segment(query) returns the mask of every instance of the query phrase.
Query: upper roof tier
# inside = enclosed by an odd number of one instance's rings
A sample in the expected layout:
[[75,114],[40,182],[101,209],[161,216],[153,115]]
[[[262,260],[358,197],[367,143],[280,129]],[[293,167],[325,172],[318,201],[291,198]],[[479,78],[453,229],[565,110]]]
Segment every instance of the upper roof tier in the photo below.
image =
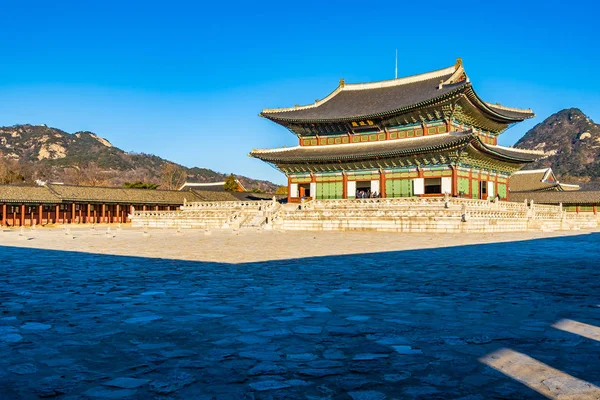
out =
[[529,118],[534,115],[532,111],[505,107],[484,102],[473,91],[469,79],[464,70],[462,62],[459,58],[454,66],[435,71],[393,80],[358,84],[347,84],[342,80],[337,88],[325,98],[309,105],[274,109],[264,109],[259,115],[285,125],[289,123],[326,122],[346,121],[362,119],[383,119],[393,115],[402,114],[418,108],[426,107],[457,95],[464,95],[479,111],[498,123],[509,124]]

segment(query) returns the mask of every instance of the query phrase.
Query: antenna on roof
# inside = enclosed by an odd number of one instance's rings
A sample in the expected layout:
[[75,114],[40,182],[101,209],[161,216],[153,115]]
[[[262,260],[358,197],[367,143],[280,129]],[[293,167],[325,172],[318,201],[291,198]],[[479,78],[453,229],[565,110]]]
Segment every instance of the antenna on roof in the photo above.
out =
[[397,79],[398,75],[398,51],[396,48],[396,52],[395,67],[395,79]]

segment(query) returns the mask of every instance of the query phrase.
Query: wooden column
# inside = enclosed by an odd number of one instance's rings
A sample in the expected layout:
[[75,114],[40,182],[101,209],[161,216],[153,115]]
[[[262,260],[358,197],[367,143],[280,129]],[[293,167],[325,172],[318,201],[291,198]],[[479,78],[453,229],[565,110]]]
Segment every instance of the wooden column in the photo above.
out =
[[24,226],[25,220],[25,205],[23,204],[21,205],[20,214],[20,226]]
[[15,212],[15,208],[14,208],[15,206],[10,207],[12,208],[13,214],[12,212],[13,216],[13,227],[15,227],[17,222],[15,221],[17,221],[16,216],[17,214]]
[[38,207],[39,222],[36,223],[41,226],[43,223],[43,205],[40,204]]
[[457,166],[455,165],[451,165],[450,167],[452,171],[452,194],[450,194],[454,197],[458,197],[458,181]]
[[473,199],[472,186],[472,178],[473,180],[472,174],[473,176],[472,168],[470,168],[469,171],[469,177],[468,194],[469,198]]
[[81,224],[82,222],[82,208],[80,203],[78,214],[78,223]]
[[385,173],[382,168],[382,170],[380,170],[380,190],[379,197],[384,198],[386,197],[386,180]]
[[157,204],[155,207],[155,211],[159,211],[159,207]]
[[116,215],[116,222],[119,223],[120,221],[120,206],[118,203],[116,206],[115,217]]
[[579,214],[580,212],[580,207],[578,204],[576,207],[576,213]]
[[56,205],[55,206],[55,215],[54,224],[58,224],[60,217],[59,212],[60,214],[60,208],[58,204]]
[[170,205],[167,205],[166,208],[167,211],[170,211],[171,209]]
[[103,202],[101,209],[101,223],[107,222],[106,221],[106,206]]
[[89,203],[87,203],[87,210],[86,223],[90,223],[91,213],[91,204]]
[[593,205],[593,212],[596,216],[597,212],[597,205]]
[[287,180],[288,178],[288,185],[287,183],[288,191],[288,203],[290,203],[291,197],[291,179],[288,175]]
[[347,186],[348,181],[347,178],[345,171],[342,172],[343,180],[343,199],[348,199]]
[[143,205],[143,211],[146,211],[147,209],[146,205]]
[[2,206],[2,225],[0,226],[6,226],[7,209],[7,205],[5,202]]

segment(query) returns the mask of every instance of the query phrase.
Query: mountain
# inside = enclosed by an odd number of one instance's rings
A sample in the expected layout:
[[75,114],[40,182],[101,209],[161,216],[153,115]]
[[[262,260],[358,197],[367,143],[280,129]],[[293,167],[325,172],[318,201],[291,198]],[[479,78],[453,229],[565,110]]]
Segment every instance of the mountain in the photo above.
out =
[[[203,168],[187,168],[154,155],[126,152],[114,146],[107,140],[91,132],[85,131],[70,134],[61,130],[43,125],[17,125],[8,127],[0,127],[0,178],[5,183],[23,180],[30,183],[37,179],[63,182],[73,184],[83,184],[101,186],[122,186],[126,182],[138,182],[157,183],[167,189],[177,187],[182,181],[207,182],[225,180],[228,175]],[[278,186],[271,182],[240,176],[236,176],[248,190],[259,190],[267,192],[274,192]]]
[[569,183],[578,183],[582,185],[582,189],[600,189],[600,124],[596,124],[580,110],[575,107],[557,112],[532,128],[513,147],[524,149],[543,150],[549,156],[530,165],[524,169],[533,169],[551,167],[562,182]]

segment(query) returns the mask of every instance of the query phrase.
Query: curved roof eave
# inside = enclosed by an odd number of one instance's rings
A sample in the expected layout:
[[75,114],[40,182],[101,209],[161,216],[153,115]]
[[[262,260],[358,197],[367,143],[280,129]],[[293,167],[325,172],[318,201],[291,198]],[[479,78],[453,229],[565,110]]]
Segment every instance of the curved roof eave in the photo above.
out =
[[453,90],[436,97],[408,106],[384,112],[371,114],[348,116],[338,118],[326,119],[304,119],[280,117],[272,114],[266,115],[261,112],[259,116],[263,117],[275,122],[294,123],[327,123],[344,122],[359,119],[370,119],[386,117],[396,114],[405,113],[418,108],[438,102],[451,97],[455,95],[464,89],[470,86],[470,83],[464,82],[458,86]]
[[[467,95],[471,94],[472,98],[476,101],[478,106],[483,110],[492,116],[507,121],[516,122],[520,122],[526,119],[534,117],[536,115],[530,110],[518,109],[514,108],[510,108],[499,105],[495,106],[485,102],[475,91],[471,84],[470,89],[467,93]],[[513,112],[522,114],[522,117],[514,117],[507,114],[502,114],[497,111],[503,109],[503,108],[509,110],[509,108]]]

